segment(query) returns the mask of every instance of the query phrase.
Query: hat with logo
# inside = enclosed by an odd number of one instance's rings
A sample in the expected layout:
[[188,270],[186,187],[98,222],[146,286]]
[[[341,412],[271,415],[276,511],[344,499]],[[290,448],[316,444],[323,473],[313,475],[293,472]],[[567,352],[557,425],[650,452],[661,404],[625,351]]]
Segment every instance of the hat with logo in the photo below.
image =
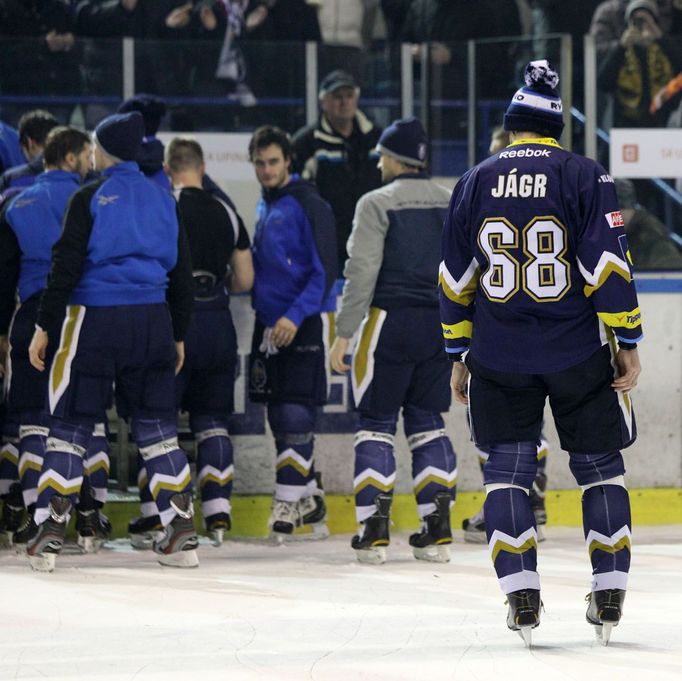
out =
[[524,76],[525,86],[521,87],[513,96],[504,116],[504,129],[508,131],[530,131],[558,139],[564,129],[562,102],[557,89],[559,81],[559,76],[552,68],[547,60],[537,60],[529,63],[526,67]]
[[102,120],[96,127],[94,135],[95,141],[106,154],[120,161],[130,161],[136,159],[145,133],[144,121],[141,113],[134,111],[133,112],[111,115]]
[[425,131],[420,121],[413,117],[396,120],[382,132],[375,149],[380,153],[387,154],[408,165],[422,167],[426,166],[427,148],[427,140]]
[[319,98],[323,97],[327,94],[333,92],[339,88],[346,87],[357,89],[359,88],[354,78],[347,72],[340,70],[334,70],[324,77],[320,84],[318,94]]
[[145,128],[145,136],[150,137],[156,135],[160,126],[162,119],[166,112],[166,104],[162,99],[154,95],[144,94],[140,93],[125,100],[118,108],[118,113],[126,113],[134,111],[140,112],[143,116]]

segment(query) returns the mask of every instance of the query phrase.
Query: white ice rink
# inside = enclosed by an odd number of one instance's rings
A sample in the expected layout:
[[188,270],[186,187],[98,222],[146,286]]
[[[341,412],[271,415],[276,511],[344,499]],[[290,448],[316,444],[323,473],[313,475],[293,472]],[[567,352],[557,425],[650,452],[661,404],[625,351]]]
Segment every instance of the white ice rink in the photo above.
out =
[[335,536],[325,541],[273,547],[260,543],[228,542],[219,549],[202,544],[199,569],[181,570],[157,566],[152,553],[135,552],[122,546],[91,556],[62,555],[53,574],[37,574],[8,551],[0,552],[0,679],[176,680],[355,680],[366,679],[431,681],[436,679],[520,681],[606,680],[625,681],[682,679],[682,527],[635,528],[632,576],[623,619],[607,649],[598,644],[584,618],[584,596],[589,590],[588,561],[578,528],[548,528],[549,539],[540,546],[540,566],[546,610],[531,651],[525,649],[520,638],[506,629],[504,599],[499,592],[486,548],[456,541],[450,565],[419,563],[412,558],[405,534],[394,536],[386,565],[374,567],[357,564],[349,546],[349,536]]

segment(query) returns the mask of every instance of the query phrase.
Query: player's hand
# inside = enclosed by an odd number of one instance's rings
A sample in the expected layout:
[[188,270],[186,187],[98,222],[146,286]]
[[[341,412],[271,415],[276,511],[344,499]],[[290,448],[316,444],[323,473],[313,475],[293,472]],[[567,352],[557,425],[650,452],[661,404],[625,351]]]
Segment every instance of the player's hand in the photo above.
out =
[[349,339],[337,336],[332,345],[330,351],[330,362],[333,370],[340,373],[347,373],[352,367],[344,362],[344,358],[348,351]]
[[6,368],[7,358],[9,350],[9,342],[7,336],[3,335],[4,336],[0,336],[0,378],[6,375]]
[[294,338],[298,330],[297,325],[289,319],[283,316],[279,319],[272,328],[271,337],[273,344],[277,347],[285,347],[290,345]]
[[175,341],[176,351],[175,375],[179,374],[184,364],[185,358],[185,346],[183,341]]
[[621,348],[618,351],[615,358],[617,369],[617,377],[611,385],[617,392],[628,392],[634,388],[637,384],[637,379],[641,372],[641,367],[637,349],[627,350]]
[[46,350],[48,346],[48,335],[46,331],[40,328],[36,328],[29,347],[29,358],[32,366],[41,372],[45,370],[45,360]]
[[468,386],[469,372],[464,362],[455,362],[453,365],[450,384],[457,402],[465,405],[469,405],[468,392]]

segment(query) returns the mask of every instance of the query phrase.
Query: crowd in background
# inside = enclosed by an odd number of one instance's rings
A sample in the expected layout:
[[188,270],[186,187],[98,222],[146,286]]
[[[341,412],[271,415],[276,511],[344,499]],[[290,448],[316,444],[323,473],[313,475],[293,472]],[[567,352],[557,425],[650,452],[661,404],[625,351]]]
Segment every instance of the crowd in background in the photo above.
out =
[[[679,99],[680,85],[674,80],[682,69],[679,42],[670,37],[682,35],[682,0],[579,0],[569,3],[553,0],[313,0],[0,0],[0,39],[4,40],[0,86],[0,96],[85,94],[95,98],[122,92],[120,38],[128,35],[140,41],[136,47],[136,89],[166,96],[229,96],[242,107],[253,107],[259,100],[290,96],[298,85],[294,74],[304,54],[294,46],[310,40],[319,43],[319,73],[343,67],[363,86],[380,88],[382,82],[390,81],[399,65],[394,46],[399,43],[429,43],[433,97],[452,99],[466,96],[466,40],[524,36],[524,40],[482,45],[477,80],[478,97],[504,97],[517,78],[519,65],[538,54],[558,62],[560,42],[552,34],[571,33],[574,53],[573,76],[575,101],[582,101],[583,35],[594,35],[599,56],[599,90],[613,94],[613,106],[603,121],[631,125],[664,125]],[[229,126],[228,119],[216,120],[205,114],[196,121],[178,108],[174,129]],[[94,100],[86,112],[85,124],[91,128],[104,113]],[[19,111],[5,101],[2,118],[16,124]],[[65,104],[55,113],[65,122],[72,108]],[[445,119],[444,124],[461,125],[461,121]],[[420,50],[414,49],[415,61],[420,62]]]

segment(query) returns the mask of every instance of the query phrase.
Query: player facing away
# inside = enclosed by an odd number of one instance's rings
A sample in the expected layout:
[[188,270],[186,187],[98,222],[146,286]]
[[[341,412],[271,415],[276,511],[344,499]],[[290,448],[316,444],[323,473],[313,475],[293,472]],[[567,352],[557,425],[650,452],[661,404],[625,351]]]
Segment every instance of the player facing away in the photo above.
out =
[[446,432],[441,414],[449,409],[451,397],[448,381],[448,362],[439,339],[437,272],[440,259],[440,236],[451,192],[434,182],[426,171],[427,138],[421,123],[415,118],[398,119],[383,132],[378,142],[379,166],[385,186],[365,194],[358,202],[347,247],[349,257],[344,268],[345,281],[341,306],[336,319],[336,335],[331,352],[332,369],[345,373],[351,369],[344,361],[351,337],[360,329],[352,360],[352,387],[358,415],[355,437],[355,505],[360,531],[351,541],[359,561],[374,564],[384,563],[389,542],[389,515],[396,475],[394,442],[399,412],[403,412],[405,433],[411,453],[414,488],[422,529],[409,538],[415,558],[437,562],[449,562],[451,537],[450,510],[455,498],[456,456]]
[[134,160],[145,131],[141,115],[137,112],[108,116],[95,128],[93,163],[102,174],[101,179],[78,190],[69,203],[61,236],[53,248],[51,272],[38,309],[36,330],[28,352],[33,365],[43,371],[46,348],[57,340],[48,336],[56,318],[66,313],[58,349],[50,370],[49,387],[50,427],[34,516],[38,531],[28,542],[27,552],[33,569],[50,571],[61,549],[71,508],[77,501],[83,474],[83,455],[96,418],[106,409],[114,381],[118,414],[131,419],[131,431],[141,453],[151,489],[165,531],[153,545],[160,563],[182,567],[198,566],[192,506],[190,470],[185,453],[178,447],[175,402],[175,374],[184,363],[184,340],[191,314],[193,286],[189,248],[173,197],[143,176]]
[[635,440],[636,430],[630,393],[640,372],[637,344],[642,338],[641,320],[625,236],[612,178],[595,162],[562,149],[556,141],[563,129],[562,106],[557,92],[558,76],[544,59],[527,65],[524,85],[513,95],[503,123],[511,133],[511,146],[467,172],[455,187],[443,232],[441,269],[439,277],[442,327],[447,351],[454,362],[451,381],[457,400],[469,405],[474,442],[491,453],[485,465],[485,522],[489,548],[500,586],[509,601],[507,624],[530,645],[532,629],[540,623],[540,582],[536,564],[537,534],[529,496],[537,465],[536,453],[545,402],[548,396],[562,447],[569,453],[571,470],[582,490],[583,525],[593,573],[587,617],[605,644],[621,617],[630,563],[631,521],[622,450]]
[[[13,523],[5,529],[15,529],[10,540],[20,552],[36,529],[33,518],[48,431],[49,417],[45,409],[48,390],[48,374],[35,369],[29,361],[28,350],[33,334],[41,294],[47,283],[52,247],[60,236],[63,217],[69,201],[90,169],[91,142],[88,135],[76,129],[58,126],[48,133],[44,149],[45,172],[37,176],[34,183],[8,202],[0,218],[0,341],[5,338],[9,327],[8,400],[10,419],[19,424],[19,447],[15,471],[18,481],[10,489],[19,485],[20,495],[17,507],[23,515],[24,505],[28,512],[27,521],[20,527]],[[108,444],[104,422],[96,425],[84,456],[84,475],[76,516],[78,543],[85,551],[95,550],[110,532],[110,524],[100,510],[106,499],[109,467]],[[45,360],[49,367],[57,347],[49,347]],[[57,337],[62,320],[58,318],[49,333]],[[19,296],[20,306],[14,311],[15,292]]]
[[330,312],[336,308],[333,287],[336,276],[336,241],[334,217],[330,207],[320,196],[315,186],[290,172],[293,151],[289,137],[281,129],[265,126],[256,130],[249,144],[249,154],[262,189],[262,196],[257,207],[257,221],[253,247],[255,277],[252,300],[256,316],[249,367],[249,396],[253,401],[266,403],[268,420],[276,444],[276,483],[269,525],[274,539],[281,540],[291,535],[297,526],[310,525],[318,537],[327,536],[325,503],[315,477],[313,454],[317,407],[325,403],[327,394],[325,338]]

